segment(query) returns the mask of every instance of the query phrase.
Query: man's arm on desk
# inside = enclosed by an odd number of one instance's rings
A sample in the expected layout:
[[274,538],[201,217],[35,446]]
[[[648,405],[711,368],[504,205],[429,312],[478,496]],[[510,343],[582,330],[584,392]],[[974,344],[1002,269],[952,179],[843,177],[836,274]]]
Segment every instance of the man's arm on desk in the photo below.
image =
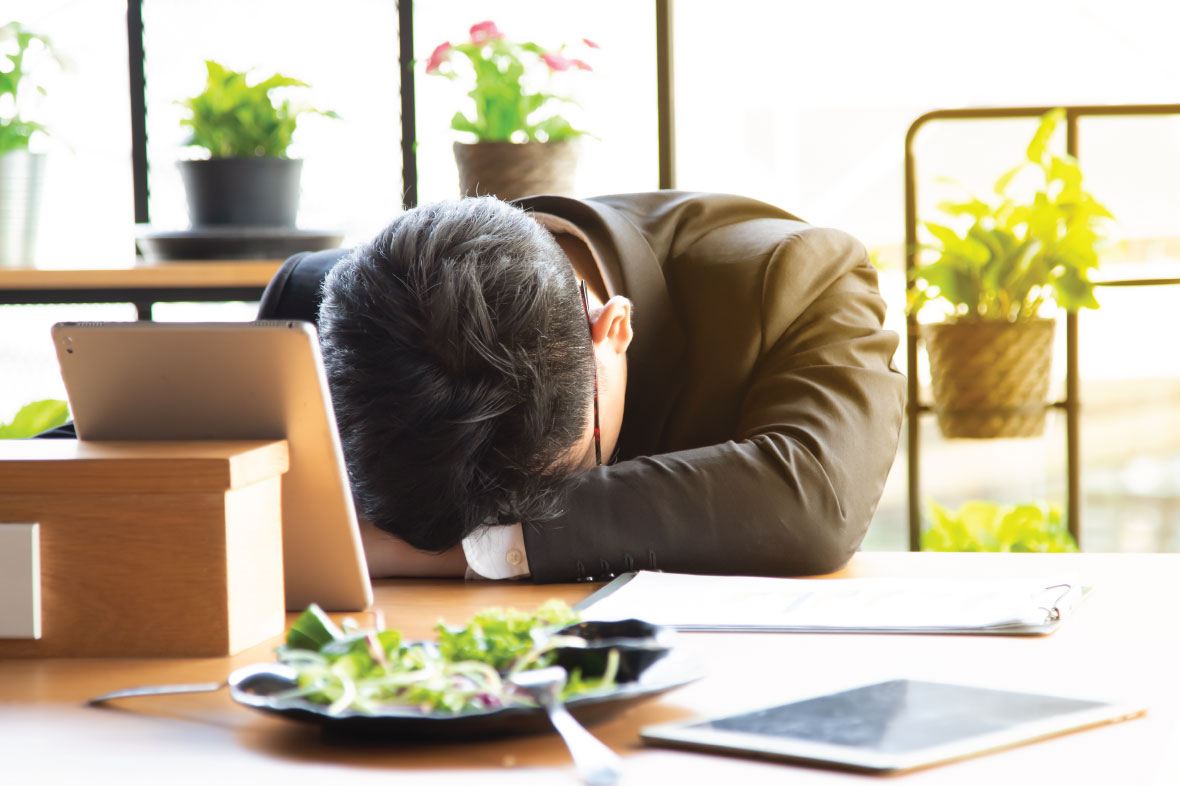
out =
[[439,554],[416,549],[395,536],[377,528],[364,518],[359,518],[362,542],[370,575],[375,578],[394,577],[463,577],[467,570],[467,562],[461,543]]
[[395,536],[377,528],[364,518],[359,518],[363,546],[370,575],[375,578],[396,577],[459,577],[497,580],[529,577],[529,568],[520,524],[494,527],[474,533],[459,544],[441,553],[436,553],[418,550]]

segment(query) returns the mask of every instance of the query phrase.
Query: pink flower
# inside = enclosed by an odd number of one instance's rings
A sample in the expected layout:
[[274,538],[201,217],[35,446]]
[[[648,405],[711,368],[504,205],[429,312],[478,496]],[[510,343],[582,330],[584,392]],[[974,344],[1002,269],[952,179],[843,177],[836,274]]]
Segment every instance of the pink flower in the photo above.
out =
[[588,71],[593,71],[592,67],[584,61],[579,59],[572,60],[572,64],[576,67],[581,70]]
[[591,48],[596,49],[602,48],[595,42],[585,38],[582,39],[584,44]]
[[470,29],[471,43],[482,44],[490,40],[504,37],[502,32],[499,31],[495,23],[489,20],[473,25]]
[[567,71],[576,64],[561,54],[556,52],[546,52],[542,54],[542,58],[552,71]]
[[451,42],[445,42],[434,49],[429,58],[426,65],[426,73],[430,74],[437,73],[439,68],[442,63],[448,60],[452,49]]

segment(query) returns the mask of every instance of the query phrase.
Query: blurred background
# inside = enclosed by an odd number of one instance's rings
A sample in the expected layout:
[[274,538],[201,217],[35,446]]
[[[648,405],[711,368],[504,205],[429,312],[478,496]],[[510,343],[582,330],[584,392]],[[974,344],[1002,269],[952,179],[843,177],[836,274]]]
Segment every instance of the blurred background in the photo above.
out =
[[[672,0],[671,11],[675,188],[744,194],[779,206],[814,224],[841,228],[866,243],[878,265],[891,329],[905,335],[903,156],[905,132],[917,117],[934,109],[978,106],[1159,103],[1176,100],[1180,69],[1174,39],[1180,7],[1143,0],[994,0],[985,6],[932,0],[793,2]],[[184,196],[175,162],[187,157],[178,101],[202,90],[207,58],[264,75],[280,72],[311,84],[306,100],[341,117],[302,120],[290,154],[305,160],[299,227],[339,230],[349,245],[370,237],[403,208],[398,9],[394,0],[142,0],[149,208],[153,228],[187,227]],[[418,201],[458,196],[450,119],[462,97],[455,84],[425,75],[422,65],[437,44],[464,40],[471,25],[490,18],[510,36],[550,45],[589,39],[596,43],[589,74],[570,74],[566,87],[578,103],[570,116],[594,136],[583,141],[575,193],[580,196],[659,188],[656,4],[609,0],[588,5],[518,0],[423,0],[413,4]],[[1180,551],[1180,354],[1173,345],[1180,286],[1098,287],[1099,310],[1079,315],[1083,549],[1094,551]],[[49,162],[34,265],[47,268],[101,267],[129,262],[135,253],[127,5],[124,0],[5,0],[0,24],[13,19],[51,38],[64,63],[48,76],[39,112],[52,134],[36,143]],[[1119,241],[1101,260],[1109,278],[1180,277],[1180,117],[1083,118],[1078,152],[1089,190],[1117,216]],[[945,440],[931,422],[922,427],[922,495],[953,509],[969,499],[1063,504],[1065,451],[1063,419],[1054,410],[1044,435],[1033,439]],[[915,139],[920,217],[931,215],[947,176],[980,193],[1022,156],[1036,119],[930,124]],[[0,422],[28,400],[64,397],[48,328],[58,320],[135,319],[130,304],[0,306]],[[906,549],[906,452],[905,436],[865,549]],[[158,320],[250,320],[256,304],[158,304]],[[1063,331],[1058,330],[1053,396],[1063,395]],[[924,357],[919,365],[922,390],[929,382]],[[895,363],[906,368],[904,340]]]

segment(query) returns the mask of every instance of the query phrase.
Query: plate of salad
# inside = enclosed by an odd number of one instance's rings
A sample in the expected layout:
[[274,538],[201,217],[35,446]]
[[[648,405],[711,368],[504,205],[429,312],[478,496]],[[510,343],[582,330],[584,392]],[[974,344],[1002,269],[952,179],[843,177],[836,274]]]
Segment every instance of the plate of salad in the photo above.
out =
[[233,700],[245,706],[298,721],[316,723],[341,733],[413,738],[463,738],[543,732],[551,728],[546,712],[511,682],[513,674],[560,664],[569,674],[561,696],[568,710],[586,726],[603,721],[636,704],[700,678],[704,672],[690,655],[674,647],[673,631],[635,619],[616,622],[580,622],[577,613],[562,601],[550,600],[531,613],[502,608],[485,609],[461,627],[438,623],[434,641],[406,641],[397,630],[362,630],[347,622],[339,627],[316,606],[309,607],[290,628],[276,662],[243,667],[228,677]]

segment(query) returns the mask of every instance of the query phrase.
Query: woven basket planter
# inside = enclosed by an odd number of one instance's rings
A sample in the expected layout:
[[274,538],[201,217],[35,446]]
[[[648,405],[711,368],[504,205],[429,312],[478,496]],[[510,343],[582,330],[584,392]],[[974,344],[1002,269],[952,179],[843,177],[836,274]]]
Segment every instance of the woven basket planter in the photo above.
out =
[[1038,436],[1043,432],[1051,365],[1055,322],[1047,318],[1014,323],[998,322],[970,322],[924,325],[922,329],[930,360],[935,413],[943,436],[950,438],[1001,438]]
[[462,196],[493,195],[505,201],[535,194],[573,195],[578,150],[575,142],[542,142],[515,143],[507,142],[454,143],[454,153],[459,172],[460,192]]

